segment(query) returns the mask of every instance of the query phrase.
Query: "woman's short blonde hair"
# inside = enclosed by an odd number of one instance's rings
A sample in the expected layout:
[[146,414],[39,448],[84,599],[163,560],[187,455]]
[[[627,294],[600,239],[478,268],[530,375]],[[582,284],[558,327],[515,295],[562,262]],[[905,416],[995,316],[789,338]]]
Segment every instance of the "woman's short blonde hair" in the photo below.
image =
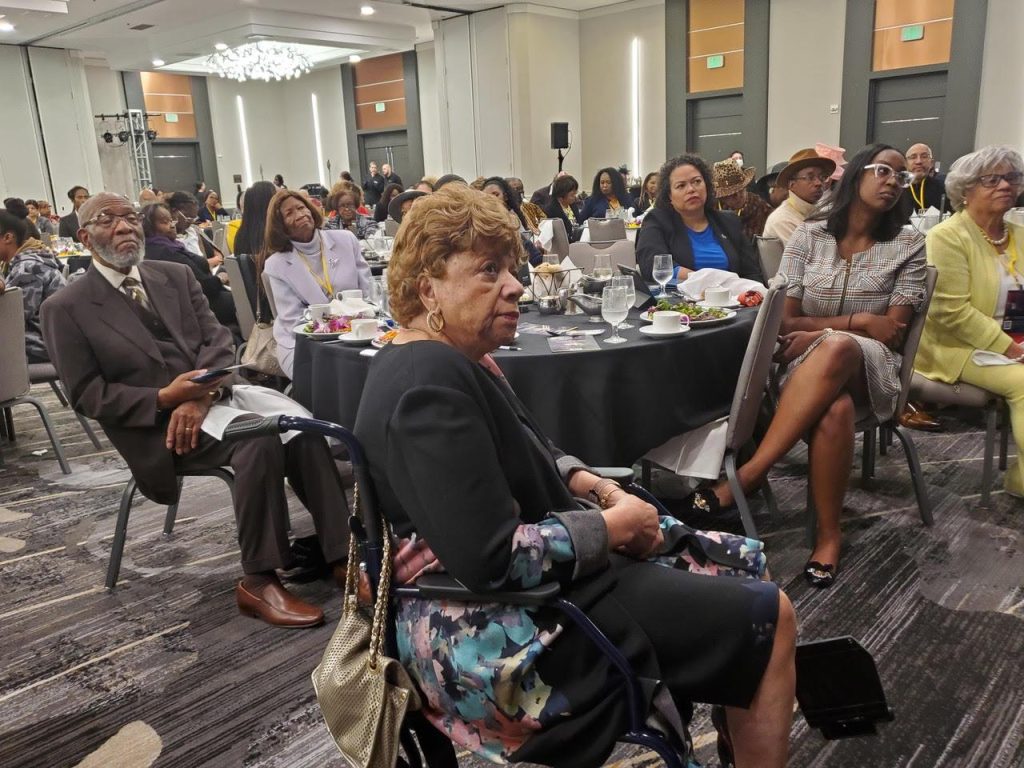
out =
[[425,311],[419,293],[418,280],[425,274],[438,279],[445,277],[448,259],[459,253],[491,254],[504,258],[512,254],[517,264],[526,260],[518,225],[500,200],[462,185],[446,185],[438,192],[418,198],[409,212],[405,215],[394,242],[391,259],[388,266],[388,286],[391,314],[399,324],[406,325]]
[[991,173],[1001,165],[1008,165],[1014,172],[1024,172],[1024,161],[1018,151],[1008,146],[991,145],[961,157],[952,164],[945,180],[945,187],[953,209],[960,211],[963,207],[967,191],[977,183],[979,177]]

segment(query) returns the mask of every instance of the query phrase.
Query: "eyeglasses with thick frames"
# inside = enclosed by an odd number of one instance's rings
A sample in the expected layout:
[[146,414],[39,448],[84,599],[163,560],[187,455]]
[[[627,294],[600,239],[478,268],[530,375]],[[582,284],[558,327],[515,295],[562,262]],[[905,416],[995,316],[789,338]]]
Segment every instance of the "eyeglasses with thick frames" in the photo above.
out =
[[876,178],[884,181],[894,177],[898,186],[902,188],[908,188],[914,180],[914,174],[905,170],[896,172],[890,165],[883,163],[875,163],[864,166],[864,170],[873,170],[874,174]]
[[987,174],[978,177],[977,181],[982,187],[989,188],[994,188],[998,186],[1000,182],[1004,180],[1012,186],[1017,187],[1021,186],[1024,181],[1024,173],[1018,172],[1011,172],[1003,174]]
[[84,222],[81,226],[97,225],[106,228],[110,228],[114,226],[118,220],[122,220],[128,225],[133,227],[138,226],[141,222],[141,218],[139,214],[133,212],[124,214],[101,213]]
[[805,181],[811,183],[820,182],[824,184],[829,178],[829,176],[822,173],[811,173],[809,174],[795,176],[790,180],[795,181]]

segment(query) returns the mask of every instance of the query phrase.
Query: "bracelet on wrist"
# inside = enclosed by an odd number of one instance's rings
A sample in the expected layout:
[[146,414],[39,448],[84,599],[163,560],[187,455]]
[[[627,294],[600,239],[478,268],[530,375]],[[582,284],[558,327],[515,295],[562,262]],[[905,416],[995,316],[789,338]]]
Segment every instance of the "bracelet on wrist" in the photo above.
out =
[[602,509],[606,509],[609,505],[609,497],[617,490],[621,490],[621,486],[616,481],[606,478],[602,478],[593,485],[588,494]]

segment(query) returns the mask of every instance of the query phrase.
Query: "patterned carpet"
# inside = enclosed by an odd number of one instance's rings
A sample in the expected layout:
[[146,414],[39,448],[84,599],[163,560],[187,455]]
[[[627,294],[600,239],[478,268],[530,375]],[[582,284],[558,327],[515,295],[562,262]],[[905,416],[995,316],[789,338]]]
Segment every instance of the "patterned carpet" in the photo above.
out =
[[[75,470],[69,477],[59,472],[47,439],[30,408],[16,409],[17,443],[4,445],[0,472],[0,766],[33,766],[230,766],[295,768],[344,766],[320,720],[309,679],[340,611],[340,593],[325,581],[296,588],[328,611],[329,625],[316,630],[285,632],[238,615],[232,591],[238,571],[233,518],[226,489],[216,480],[203,478],[187,481],[174,534],[162,536],[163,508],[142,500],[133,509],[118,590],[108,595],[102,588],[117,505],[128,472],[112,450],[96,451],[48,391],[41,390]],[[933,529],[921,525],[902,451],[898,446],[879,459],[872,489],[853,488],[847,497],[842,568],[838,585],[828,592],[812,591],[798,577],[807,553],[804,538],[805,454],[797,449],[772,476],[781,512],[778,520],[757,515],[775,577],[793,598],[800,620],[801,640],[852,634],[873,652],[897,719],[874,737],[826,742],[797,715],[792,734],[792,766],[841,768],[1024,767],[1024,503],[996,492],[990,509],[979,508],[982,439],[976,417],[944,413],[945,434],[915,434],[936,516]],[[692,729],[705,765],[718,765],[706,712],[700,707]],[[609,763],[623,767],[658,764],[638,748],[620,748]],[[293,524],[298,535],[310,532],[310,518],[293,502]],[[658,475],[655,489],[671,495],[678,483]],[[737,531],[739,519],[727,515],[712,526]],[[484,764],[462,754],[461,765],[478,767]]]

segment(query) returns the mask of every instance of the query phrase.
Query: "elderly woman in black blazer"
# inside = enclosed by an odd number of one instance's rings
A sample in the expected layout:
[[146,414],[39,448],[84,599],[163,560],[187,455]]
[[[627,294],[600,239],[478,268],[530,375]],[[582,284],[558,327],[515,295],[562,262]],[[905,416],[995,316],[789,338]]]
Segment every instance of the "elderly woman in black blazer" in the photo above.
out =
[[653,283],[652,269],[655,254],[671,253],[676,267],[674,278],[681,282],[692,272],[704,268],[714,268],[726,270],[745,278],[763,280],[754,248],[745,235],[740,219],[733,213],[715,210],[715,200],[710,169],[699,156],[687,154],[669,160],[661,167],[658,193],[654,207],[645,217],[637,239],[637,263],[645,279]]

